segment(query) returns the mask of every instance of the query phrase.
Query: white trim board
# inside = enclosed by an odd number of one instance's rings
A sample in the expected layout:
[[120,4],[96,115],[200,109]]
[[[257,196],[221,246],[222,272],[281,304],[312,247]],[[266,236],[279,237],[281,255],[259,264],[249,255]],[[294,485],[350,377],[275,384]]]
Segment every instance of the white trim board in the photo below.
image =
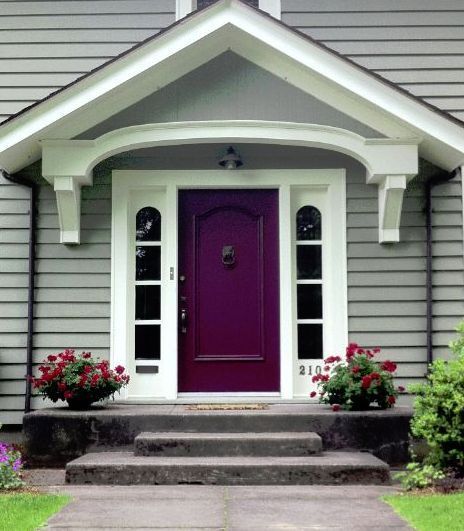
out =
[[[190,13],[197,9],[197,0],[176,0],[176,20],[182,19]],[[282,18],[281,17],[281,0],[259,0],[259,9],[270,14],[272,16],[278,19]]]
[[464,142],[463,127],[375,77],[369,73],[273,19],[237,0],[219,0],[216,4],[184,19],[153,39],[134,49],[32,108],[0,127],[0,166],[12,173],[39,159],[41,155],[41,140],[49,138],[72,138],[144,97],[196,68],[227,50],[231,50],[324,102],[390,137],[401,138],[415,136],[421,138],[420,151],[423,156],[439,166],[451,170],[464,163]]
[[[281,399],[293,399],[295,386],[294,377],[298,365],[295,331],[295,304],[296,288],[292,244],[292,203],[301,191],[310,195],[311,190],[327,192],[326,221],[328,252],[326,261],[327,279],[324,295],[324,353],[342,352],[346,345],[348,335],[347,296],[345,171],[341,169],[325,170],[245,170],[226,171],[222,170],[164,171],[113,171],[112,188],[113,203],[112,274],[111,363],[132,367],[133,350],[130,328],[134,326],[133,311],[133,301],[129,292],[132,281],[131,262],[133,222],[134,205],[131,198],[143,193],[147,206],[153,192],[158,199],[156,207],[163,212],[162,246],[165,250],[162,266],[162,294],[163,306],[161,320],[164,325],[162,330],[160,370],[157,375],[139,375],[122,398],[138,400],[161,398],[172,400],[177,398],[177,275],[177,198],[179,189],[270,188],[279,189],[280,334],[281,368]],[[153,388],[153,394],[146,395],[149,388]],[[171,267],[175,271],[171,278]],[[308,390],[311,384],[308,377]]]

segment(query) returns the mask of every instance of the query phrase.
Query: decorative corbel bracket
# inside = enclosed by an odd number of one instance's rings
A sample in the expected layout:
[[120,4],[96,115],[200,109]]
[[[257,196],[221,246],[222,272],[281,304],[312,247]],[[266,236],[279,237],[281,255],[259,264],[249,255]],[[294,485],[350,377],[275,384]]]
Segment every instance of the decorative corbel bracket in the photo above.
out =
[[60,229],[60,242],[66,244],[80,244],[80,221],[81,199],[81,184],[78,178],[67,176],[62,176],[54,178],[54,188],[56,195]]
[[406,175],[386,175],[378,185],[379,215],[379,243],[393,243],[401,241],[399,231],[404,191],[405,191],[407,183],[407,179]]

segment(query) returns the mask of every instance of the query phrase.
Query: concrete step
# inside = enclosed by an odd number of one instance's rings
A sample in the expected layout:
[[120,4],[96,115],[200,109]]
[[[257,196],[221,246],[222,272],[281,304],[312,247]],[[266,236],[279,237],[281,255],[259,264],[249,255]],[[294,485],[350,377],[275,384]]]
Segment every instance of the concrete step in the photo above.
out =
[[189,484],[212,485],[301,485],[318,484],[322,485],[375,484],[390,484],[390,474],[388,465],[370,454],[363,452],[324,452],[321,456],[287,457],[172,457],[136,456],[129,452],[102,452],[87,454],[67,464],[66,469],[66,482],[73,484],[115,485],[168,485]]
[[136,456],[159,456],[163,457],[174,456],[182,457],[221,456],[304,456],[318,454],[322,451],[322,439],[315,433],[282,432],[272,433],[207,433],[143,432],[136,437],[134,443],[134,452]]

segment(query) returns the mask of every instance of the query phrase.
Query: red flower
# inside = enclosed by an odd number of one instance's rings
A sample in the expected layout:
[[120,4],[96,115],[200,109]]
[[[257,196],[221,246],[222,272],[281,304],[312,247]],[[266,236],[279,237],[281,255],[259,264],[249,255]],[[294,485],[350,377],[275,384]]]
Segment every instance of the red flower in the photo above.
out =
[[59,382],[58,385],[58,389],[61,393],[62,392],[66,391],[67,388],[66,383],[62,382]]
[[327,372],[331,370],[330,366],[326,365],[325,367],[324,365],[324,371]]
[[64,393],[64,397],[65,399],[69,399],[73,397],[73,393],[70,391],[65,391]]
[[381,368],[381,369],[391,373],[395,372],[397,368],[397,366],[395,363],[388,360],[382,363]]
[[363,389],[367,389],[370,387],[371,383],[372,380],[370,375],[368,375],[363,377],[361,382],[361,386]]
[[377,380],[379,380],[381,378],[380,374],[376,372],[372,372],[370,375],[371,378]]
[[91,353],[89,352],[83,352],[82,354],[82,358],[87,359],[91,358]]
[[341,358],[338,356],[329,356],[323,361],[327,364],[331,364],[334,363],[341,362]]
[[340,405],[338,404],[333,404],[332,407],[332,411],[336,412],[340,410]]
[[313,390],[310,394],[310,397],[313,398],[315,397],[317,393],[314,391]]
[[356,374],[360,372],[361,368],[357,365],[354,365],[356,366],[353,366],[351,370],[352,370],[352,373]]
[[88,373],[92,372],[92,367],[91,365],[87,365],[85,366],[84,366],[83,370],[84,374],[90,374]]
[[50,371],[50,367],[48,366],[39,366],[39,369],[38,369],[40,372],[45,373]]
[[51,363],[56,361],[57,360],[57,356],[53,355],[49,355],[47,358],[48,361],[51,362]]
[[398,391],[401,393],[405,392],[405,387],[401,386],[398,386]]
[[346,358],[348,362],[355,354],[359,346],[355,343],[350,343],[346,349]]
[[120,375],[121,374],[125,371],[125,368],[123,366],[119,365],[115,367],[115,369],[116,373]]
[[391,405],[395,404],[396,400],[396,398],[392,395],[387,398],[387,402]]

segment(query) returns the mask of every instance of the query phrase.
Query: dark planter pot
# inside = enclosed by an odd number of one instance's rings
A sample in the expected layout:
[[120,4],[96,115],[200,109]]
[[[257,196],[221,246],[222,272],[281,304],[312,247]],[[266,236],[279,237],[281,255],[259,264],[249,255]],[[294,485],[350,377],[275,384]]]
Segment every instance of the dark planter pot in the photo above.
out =
[[90,398],[71,398],[66,400],[68,404],[69,409],[76,410],[86,410],[90,409],[92,404],[96,401],[95,400]]

